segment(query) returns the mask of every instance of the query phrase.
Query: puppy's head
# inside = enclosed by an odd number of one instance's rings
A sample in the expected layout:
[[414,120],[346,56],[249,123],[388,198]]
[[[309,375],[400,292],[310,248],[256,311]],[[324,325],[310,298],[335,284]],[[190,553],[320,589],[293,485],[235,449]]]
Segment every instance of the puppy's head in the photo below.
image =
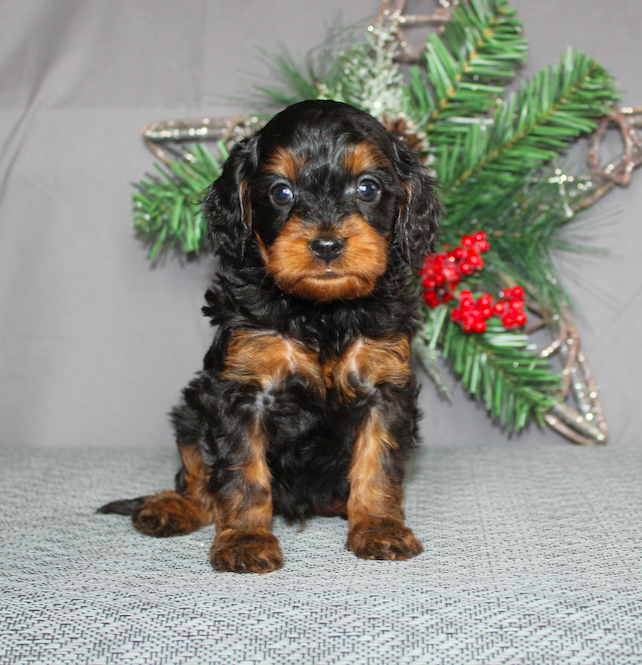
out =
[[220,177],[212,186],[206,200],[213,246],[224,261],[238,264],[251,253],[258,255],[267,272],[282,291],[313,300],[349,299],[369,294],[386,271],[394,251],[414,267],[420,267],[424,257],[431,249],[441,208],[429,178],[411,150],[369,115],[349,105],[330,101],[307,101],[289,107],[277,115],[254,136],[234,147]]

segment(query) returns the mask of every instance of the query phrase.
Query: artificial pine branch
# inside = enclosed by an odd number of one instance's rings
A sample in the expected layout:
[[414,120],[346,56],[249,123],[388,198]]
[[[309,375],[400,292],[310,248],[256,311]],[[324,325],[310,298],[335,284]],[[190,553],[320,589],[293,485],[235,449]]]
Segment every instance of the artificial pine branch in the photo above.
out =
[[415,122],[430,134],[433,146],[451,142],[456,134],[464,132],[471,123],[479,122],[485,114],[495,107],[504,92],[505,85],[514,77],[518,64],[526,58],[527,43],[522,36],[522,25],[516,18],[516,12],[503,0],[474,0],[469,3],[463,2],[456,7],[442,34],[434,33],[429,35],[423,55],[423,63],[427,73],[425,78],[419,67],[413,67],[410,73],[408,91],[408,109]]
[[552,314],[569,305],[569,298],[556,276],[556,268],[553,258],[553,251],[565,250],[582,251],[583,247],[576,242],[572,244],[564,239],[563,230],[574,218],[569,212],[568,196],[581,195],[582,179],[575,179],[575,191],[570,186],[566,188],[566,196],[561,196],[555,172],[551,170],[544,172],[534,172],[519,180],[507,184],[506,191],[488,204],[475,222],[476,228],[486,228],[491,242],[486,257],[487,268],[481,272],[473,283],[483,284],[483,289],[490,293],[498,292],[508,284],[518,283],[524,287],[531,301],[538,302],[543,309]]
[[434,167],[443,184],[444,195],[449,213],[446,226],[460,224],[472,215],[479,217],[478,212],[486,203],[493,201],[505,191],[508,182],[518,180],[536,168],[541,167],[559,155],[571,141],[596,128],[596,119],[608,111],[610,105],[619,98],[612,77],[596,62],[576,51],[569,50],[560,65],[546,68],[518,92],[509,96],[497,109],[493,116],[491,125],[475,124],[469,127],[464,138],[456,141],[450,150],[443,147],[435,162]]
[[207,224],[202,211],[202,202],[206,188],[220,175],[223,163],[228,155],[226,146],[219,142],[219,152],[216,158],[202,143],[193,146],[194,162],[170,160],[165,168],[156,165],[158,175],[149,174],[136,185],[133,195],[134,205],[134,227],[144,244],[149,247],[149,258],[153,260],[163,253],[174,250],[186,255],[196,255],[209,249],[209,240],[207,232]]

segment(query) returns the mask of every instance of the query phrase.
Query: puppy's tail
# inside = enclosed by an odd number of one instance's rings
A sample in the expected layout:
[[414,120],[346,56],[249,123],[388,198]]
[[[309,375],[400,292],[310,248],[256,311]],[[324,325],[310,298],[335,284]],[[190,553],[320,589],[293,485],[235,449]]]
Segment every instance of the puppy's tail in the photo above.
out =
[[113,501],[98,508],[96,512],[102,514],[116,514],[126,516],[132,516],[135,510],[145,504],[146,501],[152,497],[149,496],[143,496],[132,499],[126,499]]

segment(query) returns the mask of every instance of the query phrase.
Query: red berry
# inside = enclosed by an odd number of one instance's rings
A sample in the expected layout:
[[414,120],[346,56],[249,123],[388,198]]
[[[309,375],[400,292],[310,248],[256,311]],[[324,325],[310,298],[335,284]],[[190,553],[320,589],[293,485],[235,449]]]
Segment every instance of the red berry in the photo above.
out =
[[520,326],[524,325],[526,323],[527,319],[526,315],[522,312],[518,312],[514,314],[515,325]]
[[513,288],[513,295],[516,297],[522,298],[524,294],[524,291],[522,287],[518,285]]
[[463,248],[459,247],[458,247],[454,250],[454,254],[457,259],[461,259],[464,255],[465,253]]
[[483,320],[479,320],[474,323],[472,327],[474,331],[474,332],[481,333],[485,331],[486,327],[486,322]]
[[518,298],[514,298],[510,300],[509,305],[511,309],[516,310],[522,310],[524,305],[523,300],[522,300]]
[[473,236],[468,235],[464,235],[462,239],[461,243],[464,247],[471,248],[474,246],[475,241],[473,237]]
[[458,279],[459,275],[456,268],[453,266],[444,267],[443,272],[444,279],[450,282],[452,282]]
[[511,312],[510,312],[503,316],[502,321],[503,325],[508,328],[512,327],[515,323],[515,315]]
[[477,250],[481,252],[485,252],[488,251],[490,245],[489,244],[486,240],[478,241],[475,245]]
[[489,294],[485,294],[481,296],[480,296],[477,302],[480,306],[484,308],[489,307],[492,305],[492,298]]
[[477,231],[474,235],[474,240],[478,242],[486,240],[486,235],[484,231]]
[[449,301],[452,299],[452,295],[449,291],[442,296],[442,302],[444,302],[444,303]]
[[506,308],[506,303],[502,301],[496,303],[493,309],[494,313],[498,316],[502,316],[505,312]]
[[479,268],[483,261],[480,255],[476,252],[469,250],[467,257],[467,261],[472,267]]
[[469,263],[465,262],[463,262],[460,266],[459,268],[461,273],[465,275],[469,275],[473,273],[473,268]]
[[429,306],[434,307],[438,306],[439,304],[439,300],[436,295],[434,291],[426,291],[424,294],[424,299]]
[[451,313],[451,317],[453,321],[457,322],[461,320],[461,310],[458,308],[454,308]]

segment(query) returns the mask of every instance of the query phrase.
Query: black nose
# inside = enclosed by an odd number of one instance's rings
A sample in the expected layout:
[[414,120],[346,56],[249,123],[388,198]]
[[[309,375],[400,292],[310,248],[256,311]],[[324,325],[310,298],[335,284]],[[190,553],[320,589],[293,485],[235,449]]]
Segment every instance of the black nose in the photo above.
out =
[[327,263],[329,263],[340,257],[346,244],[345,238],[335,237],[319,237],[309,242],[309,246],[313,254],[319,259]]

